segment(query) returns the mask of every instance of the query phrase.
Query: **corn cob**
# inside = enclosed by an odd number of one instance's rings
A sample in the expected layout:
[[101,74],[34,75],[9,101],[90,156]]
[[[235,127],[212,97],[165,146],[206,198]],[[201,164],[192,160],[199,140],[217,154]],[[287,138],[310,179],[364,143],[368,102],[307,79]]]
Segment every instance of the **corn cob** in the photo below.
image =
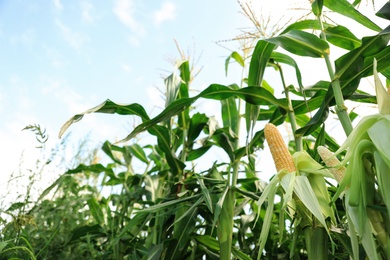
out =
[[343,166],[340,167],[340,161],[335,157],[333,153],[323,146],[318,146],[317,151],[321,158],[329,169],[338,183],[340,183],[343,178],[345,174],[346,168]]
[[285,170],[289,173],[297,171],[291,155],[281,135],[276,126],[271,123],[269,123],[265,126],[264,131],[265,137],[269,146],[274,162],[277,171]]

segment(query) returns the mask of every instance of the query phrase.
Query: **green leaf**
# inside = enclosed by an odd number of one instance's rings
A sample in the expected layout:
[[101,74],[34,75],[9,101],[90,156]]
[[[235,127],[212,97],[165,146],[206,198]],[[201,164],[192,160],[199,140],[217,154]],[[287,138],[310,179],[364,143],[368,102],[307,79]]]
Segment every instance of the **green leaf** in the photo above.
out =
[[132,154],[141,161],[147,164],[149,163],[149,160],[147,158],[143,148],[137,144],[133,144],[129,146],[126,146],[127,150],[128,148]]
[[91,213],[93,217],[99,225],[100,224],[104,224],[104,215],[102,210],[99,204],[96,200],[95,198],[91,198],[87,200],[87,203],[89,207]]
[[187,210],[184,207],[183,210],[186,210],[183,215],[178,218],[175,222],[175,226],[174,230],[173,239],[176,240],[173,244],[169,249],[169,255],[166,259],[173,259],[171,260],[179,259],[183,255],[182,253],[186,248],[186,246],[191,238],[192,233],[195,228],[195,223],[197,212],[197,207],[203,200],[202,196],[197,202],[192,205],[192,207]]
[[209,118],[204,114],[199,113],[195,113],[191,118],[190,120],[190,124],[188,130],[188,136],[187,134],[188,142],[190,143],[194,142],[198,137],[202,131],[207,125],[209,121]]
[[312,34],[303,31],[295,30],[291,30],[284,34],[282,34],[276,37],[270,38],[266,40],[274,44],[282,47],[286,50],[294,54],[302,56],[307,56],[315,58],[322,58],[325,54],[329,54],[329,46],[327,42],[323,40]]
[[107,141],[105,141],[102,147],[102,149],[112,160],[120,165],[124,165],[125,164],[112,153],[113,148],[111,143]]
[[91,236],[92,237],[106,237],[106,234],[104,233],[104,229],[99,225],[98,224],[94,225],[87,225],[79,227],[73,230],[71,234],[71,237],[68,243],[70,243],[74,242],[79,239],[87,235]]
[[70,125],[81,120],[84,115],[92,113],[105,113],[114,114],[114,113],[122,115],[136,115],[140,116],[144,120],[148,120],[149,118],[147,114],[142,106],[138,104],[125,105],[121,105],[113,102],[108,99],[99,105],[88,110],[80,114],[77,114],[68,120],[61,128],[59,134],[59,138],[61,138]]
[[376,14],[377,16],[385,19],[390,20],[390,3],[387,1],[384,5]]
[[171,74],[171,75],[167,77],[164,81],[166,88],[166,92],[165,99],[166,97],[165,106],[166,107],[173,102],[177,98],[181,84],[181,78],[174,73]]
[[[367,37],[363,37],[362,41],[362,45],[358,48],[351,51],[341,57],[335,61],[336,68],[335,77],[343,80],[354,78],[361,73],[365,66],[364,65],[366,61],[365,59],[370,57],[371,62],[375,54],[375,56],[379,64],[379,59],[378,54],[386,48],[390,39],[390,27],[388,27],[382,31],[375,36]],[[372,70],[368,73],[372,76]],[[382,61],[388,64],[389,62]],[[370,67],[372,68],[372,63]]]
[[327,41],[328,41],[334,45],[348,50],[352,50],[359,47],[361,45],[361,41],[347,28],[343,26],[339,25],[337,26],[331,27],[327,27],[324,32],[325,32],[326,37]]
[[315,16],[320,16],[322,13],[323,4],[323,0],[316,0],[312,2],[312,11]]
[[[318,19],[314,20],[303,20],[293,23],[286,27],[286,29],[280,34],[284,34],[292,30],[308,30],[306,29],[315,30],[321,30],[321,26],[318,20]],[[327,23],[323,23],[324,28],[328,28],[326,27],[331,26],[333,25]]]
[[237,96],[252,104],[259,105],[264,105],[275,104],[287,110],[286,102],[278,100],[270,92],[263,88],[259,87],[250,87],[237,90],[233,90],[230,88],[222,85],[212,84],[198,95],[191,98],[184,98],[178,99],[173,102],[157,116],[152,119],[149,119],[144,109],[139,104],[123,105],[119,105],[108,100],[100,105],[85,112],[74,116],[63,125],[58,136],[62,136],[64,132],[68,129],[70,125],[82,119],[85,114],[96,112],[101,113],[117,113],[123,115],[137,115],[141,117],[143,121],[143,123],[139,125],[127,136],[120,142],[128,141],[141,132],[151,129],[160,122],[167,120],[183,111],[191,106],[197,99],[202,98],[218,100],[221,100],[232,97]]
[[210,236],[206,235],[199,235],[194,237],[197,241],[206,247],[214,251],[219,251],[220,248],[219,245],[218,241],[214,238]]
[[105,172],[110,174],[114,174],[113,170],[109,168],[107,168],[101,164],[96,164],[88,165],[80,164],[74,169],[69,170],[64,174],[71,174],[85,172],[83,171],[90,172],[98,173]]
[[326,227],[327,226],[325,220],[325,219],[322,213],[321,207],[307,177],[305,176],[296,176],[294,182],[295,180],[294,187],[294,192],[303,203],[318,220],[322,225],[322,226]]
[[246,254],[240,251],[234,247],[232,247],[232,252],[235,257],[240,260],[251,260],[253,259]]
[[237,63],[243,67],[245,66],[245,64],[244,60],[240,54],[235,51],[233,51],[231,55],[229,55],[225,62],[225,72],[227,77],[228,71],[228,67],[230,63],[230,59],[233,58]]
[[223,124],[224,127],[230,127],[235,134],[239,133],[238,132],[238,125],[239,115],[235,97],[231,97],[223,100],[221,100],[222,107],[221,108],[221,112]]
[[214,212],[213,207],[213,203],[210,194],[209,190],[207,188],[204,183],[203,179],[197,173],[196,175],[197,179],[200,185],[201,189],[202,192],[206,203],[206,205],[210,212],[212,213]]
[[4,249],[9,243],[10,242],[12,242],[12,239],[5,241],[1,241],[0,244],[0,254]]
[[[263,40],[259,40],[256,45],[254,50],[250,64],[249,70],[248,81],[248,85],[254,87],[260,87],[263,81],[264,73],[271,55],[276,45]],[[254,129],[260,110],[258,106],[252,104],[246,103],[245,113],[246,117],[246,128],[248,132]]]
[[23,208],[26,204],[27,203],[21,202],[16,202],[12,204],[6,211],[8,212],[16,210]]
[[[365,58],[363,64],[360,63],[360,67],[356,67],[353,63],[352,68],[357,70],[355,71],[351,70],[345,76],[343,80],[340,82],[342,91],[343,93],[344,99],[348,99],[356,90],[359,85],[360,79],[363,77],[371,76],[373,72],[373,62],[374,56],[370,56]],[[321,106],[314,116],[307,125],[297,130],[296,133],[299,135],[308,135],[316,129],[327,119],[329,112],[329,106],[334,105],[335,103],[334,95],[333,90],[330,85],[328,90]],[[374,55],[378,63],[377,71],[380,72],[389,68],[390,68],[390,46],[387,46],[382,50]],[[358,50],[364,46],[363,45],[349,53],[352,53],[351,57],[352,60]],[[342,62],[347,63],[350,61],[345,57],[350,54],[345,54]],[[367,40],[365,44],[371,45],[372,41]],[[372,46],[372,50],[379,51],[375,48],[379,46]],[[377,36],[372,37],[378,39]]]
[[166,127],[160,125],[156,125],[149,129],[149,131],[151,134],[156,136],[157,138],[158,147],[163,151],[166,157],[167,162],[170,167],[172,172],[175,174],[180,174],[185,167],[185,164],[179,160],[174,152],[172,151],[171,146],[171,142],[170,138],[169,131]]
[[203,156],[212,146],[211,144],[207,144],[197,149],[194,149],[188,152],[187,161],[192,161],[197,159]]
[[233,223],[234,213],[235,199],[234,190],[227,186],[226,195],[221,197],[223,200],[223,204],[220,213],[218,217],[218,223],[217,230],[220,247],[220,259],[230,259],[231,257],[232,236],[233,232]]
[[376,94],[378,105],[379,113],[383,115],[390,115],[390,96],[388,92],[386,91],[379,78],[377,70],[377,62],[375,58],[373,67],[374,65],[373,71],[374,75],[375,87]]
[[161,259],[161,255],[163,251],[164,247],[164,244],[162,243],[155,245],[150,248],[148,253],[147,260],[157,260]]
[[202,195],[198,194],[200,195],[195,195],[191,197],[184,197],[172,200],[170,200],[166,202],[154,205],[147,208],[141,209],[143,210],[138,210],[137,213],[155,213],[167,208],[185,201],[192,200],[193,200],[200,197]]
[[298,65],[293,58],[285,54],[274,51],[271,56],[271,59],[275,61],[275,62],[282,63],[292,66],[295,69],[297,81],[300,88],[303,89],[302,79],[300,71]]
[[381,31],[381,28],[373,22],[368,18],[355,9],[355,7],[346,0],[324,0],[323,3],[327,8],[342,15],[350,18],[368,28],[375,31]]

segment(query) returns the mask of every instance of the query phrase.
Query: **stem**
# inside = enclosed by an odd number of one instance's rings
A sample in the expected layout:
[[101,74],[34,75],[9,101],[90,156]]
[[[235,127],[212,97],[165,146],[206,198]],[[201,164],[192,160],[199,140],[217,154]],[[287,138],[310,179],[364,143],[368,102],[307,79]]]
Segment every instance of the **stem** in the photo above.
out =
[[[347,108],[344,103],[344,100],[340,85],[340,82],[338,78],[336,79],[334,75],[334,70],[330,59],[329,54],[324,54],[324,56],[326,63],[329,75],[331,79],[332,83],[331,83],[335,98],[336,104],[335,110],[344,130],[345,133],[348,137],[351,132],[352,132],[353,128],[352,124],[347,112]],[[317,18],[321,27],[321,37],[325,42],[326,40],[326,36],[324,32],[324,27],[322,22],[321,15],[320,14]]]
[[293,109],[292,104],[289,93],[289,91],[284,79],[284,76],[282,68],[279,64],[277,64],[280,74],[284,90],[286,98],[288,102],[288,115],[290,122],[292,130],[294,137],[295,144],[296,148],[296,151],[301,151],[302,149],[302,137],[295,134],[295,133],[297,129],[297,125],[295,117],[295,114]]

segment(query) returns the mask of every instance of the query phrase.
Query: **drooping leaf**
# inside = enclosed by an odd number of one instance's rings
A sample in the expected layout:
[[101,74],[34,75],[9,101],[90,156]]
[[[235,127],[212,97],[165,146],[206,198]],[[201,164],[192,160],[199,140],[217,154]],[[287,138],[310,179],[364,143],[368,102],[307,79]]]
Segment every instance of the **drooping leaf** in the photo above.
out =
[[294,54],[302,56],[307,56],[315,58],[322,58],[325,54],[329,54],[329,46],[327,42],[310,33],[302,31],[296,30],[292,30],[287,32],[287,33],[271,38],[265,40],[282,47],[286,50]]
[[[371,57],[371,61],[375,55],[379,63],[380,58],[376,56],[385,49],[390,39],[390,27],[388,27],[382,31],[375,36],[367,37],[363,37],[362,41],[362,45],[358,48],[351,51],[341,57],[335,61],[336,70],[335,73],[335,77],[341,80],[344,80],[352,78],[356,78],[356,75],[360,73],[364,68],[366,58]],[[372,70],[369,74],[372,75]],[[370,67],[372,68],[372,64]]]
[[244,67],[245,63],[244,64],[244,59],[242,57],[238,52],[234,51],[228,56],[228,57],[225,62],[225,73],[227,76],[228,72],[228,68],[230,63],[230,59],[234,59],[241,67]]
[[357,48],[361,45],[361,41],[347,28],[343,26],[339,25],[337,26],[331,27],[327,27],[324,32],[326,36],[327,41],[328,41],[334,45],[344,49],[351,50]]
[[[260,87],[263,81],[264,73],[271,55],[275,47],[275,44],[263,40],[259,40],[256,45],[254,50],[250,64],[249,70],[248,81],[248,85],[252,87]],[[259,106],[248,103],[246,103],[245,110],[246,128],[248,133],[253,129],[256,123],[260,110]]]
[[274,51],[271,56],[270,58],[276,62],[281,63],[283,63],[291,66],[294,67],[296,74],[297,81],[299,85],[300,88],[303,89],[302,78],[301,73],[297,64],[294,59],[289,56],[285,54]]
[[59,138],[61,138],[65,132],[70,126],[72,124],[81,120],[84,115],[92,113],[105,113],[114,114],[114,113],[122,115],[135,115],[139,116],[143,120],[149,120],[147,113],[141,105],[135,103],[130,105],[123,105],[115,103],[108,99],[104,102],[99,105],[88,110],[80,114],[77,114],[68,120],[61,128],[59,134]]
[[390,3],[387,1],[383,7],[376,13],[377,16],[385,19],[390,20]]
[[124,147],[127,149],[137,158],[142,161],[142,162],[147,163],[149,162],[146,156],[145,152],[143,148],[137,144],[133,144],[129,146]]
[[[340,82],[343,95],[344,99],[348,99],[356,90],[362,77],[366,77],[372,75],[373,69],[373,56],[368,56],[370,57],[365,58],[360,70],[354,73],[351,73],[350,77],[344,79]],[[311,119],[307,125],[297,130],[296,133],[300,135],[308,135],[317,128],[327,119],[329,111],[329,107],[335,104],[333,89],[329,85],[329,89],[326,94],[320,108],[316,113],[314,117]],[[378,72],[390,68],[390,46],[388,46],[374,56],[378,62],[378,66],[377,68]],[[358,49],[351,51],[354,52]]]
[[351,4],[346,0],[324,0],[323,3],[327,8],[342,15],[350,18],[368,28],[375,31],[380,31],[381,29],[380,27],[373,22],[368,18],[362,14]]
[[149,129],[149,132],[157,137],[157,142],[160,149],[164,152],[167,162],[170,167],[172,172],[175,174],[180,174],[185,167],[185,164],[179,160],[174,152],[172,151],[171,146],[171,142],[170,138],[169,131],[166,127],[160,125],[156,125]]
[[[321,30],[321,26],[317,18],[314,20],[302,20],[291,24],[284,29],[281,33],[282,34],[284,34],[292,30],[308,30],[306,29],[315,30]],[[328,28],[326,27],[331,26],[333,25],[327,23],[323,23],[324,28]]]

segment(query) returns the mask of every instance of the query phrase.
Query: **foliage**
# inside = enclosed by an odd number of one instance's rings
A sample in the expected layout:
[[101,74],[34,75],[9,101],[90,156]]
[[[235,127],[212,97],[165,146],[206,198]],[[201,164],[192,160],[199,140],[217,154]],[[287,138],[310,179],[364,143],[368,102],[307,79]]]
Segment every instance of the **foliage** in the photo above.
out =
[[[232,59],[244,69],[249,65],[249,75],[237,84],[228,85],[212,84],[197,95],[191,96],[190,91],[193,80],[192,69],[188,58],[178,62],[173,73],[165,80],[166,92],[166,108],[151,119],[141,104],[120,105],[110,100],[70,118],[59,131],[60,138],[71,125],[91,113],[104,113],[137,116],[143,121],[118,143],[105,142],[101,148],[109,160],[105,162],[82,163],[67,171],[42,193],[39,199],[29,211],[18,215],[2,229],[0,246],[1,258],[84,259],[258,259],[323,259],[370,258],[377,259],[389,257],[389,195],[386,189],[390,164],[390,156],[386,148],[387,138],[380,137],[388,127],[387,97],[383,93],[373,97],[359,89],[361,79],[378,73],[390,78],[389,44],[390,29],[382,29],[345,0],[315,0],[311,6],[315,19],[305,19],[290,24],[278,34],[257,40],[250,59],[236,51],[226,59],[226,73]],[[297,171],[287,172],[283,169],[274,175],[268,183],[261,182],[258,175],[257,150],[264,148],[264,130],[255,126],[259,123],[289,124],[295,140],[289,145]],[[331,81],[318,79],[318,83],[310,87],[304,86],[296,55],[325,60]],[[337,187],[331,180],[332,176],[328,168],[321,163],[317,150],[318,146],[325,146],[345,160],[341,163],[347,168],[345,177]],[[374,31],[374,35],[358,39],[346,25],[324,23],[322,11],[327,9],[347,17]],[[377,98],[382,114],[363,119],[361,125],[353,129],[351,121],[355,114],[347,112],[345,100],[364,103],[377,103]],[[350,136],[341,147],[325,129],[330,109],[334,109],[346,134]],[[221,106],[219,117],[209,116],[193,108],[195,102],[200,99],[219,101]],[[270,86],[264,77],[267,68],[273,68],[280,72],[282,90]],[[146,131],[156,142],[143,145],[134,141],[134,136]],[[298,85],[288,84],[283,72],[284,65],[295,69],[295,81]],[[346,53],[332,63],[329,51],[335,46],[344,49]],[[389,20],[390,4],[387,3],[377,14]],[[25,204],[16,201],[6,212],[12,212]],[[217,152],[224,154],[227,160],[217,160],[214,156]],[[279,90],[286,96],[281,98],[274,93]],[[36,132],[38,127],[26,127]]]

